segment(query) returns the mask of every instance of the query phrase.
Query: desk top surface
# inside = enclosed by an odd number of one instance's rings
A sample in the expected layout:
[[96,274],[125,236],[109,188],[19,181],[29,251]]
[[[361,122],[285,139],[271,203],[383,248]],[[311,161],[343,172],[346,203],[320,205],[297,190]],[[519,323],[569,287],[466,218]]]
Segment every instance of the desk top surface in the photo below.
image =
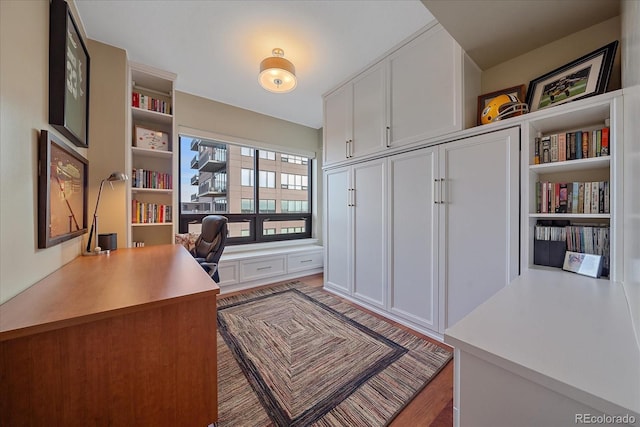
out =
[[145,309],[175,303],[183,300],[219,294],[219,287],[181,245],[164,245],[139,248],[119,249],[107,255],[80,256],[33,285],[0,306],[0,341],[6,340]]
[[636,341],[627,300],[621,284],[600,279],[594,279],[567,272],[531,269],[445,332],[445,342],[593,407],[605,411],[623,408],[640,414],[640,349]]

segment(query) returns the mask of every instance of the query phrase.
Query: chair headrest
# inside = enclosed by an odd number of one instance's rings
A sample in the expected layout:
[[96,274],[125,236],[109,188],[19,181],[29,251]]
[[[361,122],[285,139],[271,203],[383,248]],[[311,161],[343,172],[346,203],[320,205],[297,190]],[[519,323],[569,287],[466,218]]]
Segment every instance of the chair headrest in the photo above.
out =
[[201,239],[208,242],[212,242],[221,232],[226,225],[228,221],[226,217],[218,215],[208,215],[202,219]]

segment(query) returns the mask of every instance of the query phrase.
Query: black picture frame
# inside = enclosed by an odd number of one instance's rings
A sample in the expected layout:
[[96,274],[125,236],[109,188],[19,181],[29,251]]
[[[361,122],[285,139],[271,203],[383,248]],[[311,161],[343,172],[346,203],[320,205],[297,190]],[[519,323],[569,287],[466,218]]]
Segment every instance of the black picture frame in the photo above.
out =
[[49,123],[76,146],[88,148],[89,124],[89,92],[90,56],[66,1],[62,0],[51,0],[50,8],[49,49]]
[[54,134],[46,130],[42,130],[40,134],[38,152],[38,248],[47,248],[81,235],[87,233],[87,204],[88,160],[66,144]]
[[533,80],[529,84],[526,100],[530,112],[599,94],[604,93],[610,80],[611,72],[618,44],[617,40]]

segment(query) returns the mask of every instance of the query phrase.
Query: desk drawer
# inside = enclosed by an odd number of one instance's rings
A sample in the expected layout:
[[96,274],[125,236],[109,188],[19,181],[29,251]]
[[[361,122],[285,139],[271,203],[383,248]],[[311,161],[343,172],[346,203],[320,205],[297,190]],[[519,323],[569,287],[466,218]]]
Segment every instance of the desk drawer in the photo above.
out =
[[323,265],[323,255],[322,250],[318,250],[320,251],[315,251],[296,254],[292,254],[288,255],[288,272],[290,273],[312,269],[317,268],[321,268]]
[[285,256],[279,256],[275,257],[264,258],[242,261],[240,263],[240,281],[246,281],[269,277],[286,273],[286,265]]

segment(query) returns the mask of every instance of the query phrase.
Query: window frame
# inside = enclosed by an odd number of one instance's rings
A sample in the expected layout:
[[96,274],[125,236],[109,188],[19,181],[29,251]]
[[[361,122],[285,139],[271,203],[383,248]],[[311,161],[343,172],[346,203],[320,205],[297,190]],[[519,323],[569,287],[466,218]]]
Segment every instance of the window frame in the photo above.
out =
[[[279,151],[286,150],[286,146],[277,150],[259,148],[246,143],[236,143],[223,141],[213,138],[213,140],[226,144],[249,148],[253,150],[254,167],[253,171],[254,213],[242,213],[234,214],[230,213],[220,214],[228,218],[229,223],[249,222],[250,236],[227,237],[226,245],[237,245],[266,242],[282,241],[312,238],[313,187],[312,185],[313,161],[312,157]],[[260,201],[260,160],[272,162],[275,160],[260,158],[260,150],[268,152],[272,151],[276,153],[276,161],[278,154],[303,157],[307,158],[306,166],[307,170],[307,192],[308,212],[278,213],[258,213]],[[292,220],[305,221],[305,231],[300,233],[292,233],[263,235],[263,231],[267,226],[269,221],[293,221]],[[187,233],[189,224],[201,223],[202,219],[212,213],[193,213],[183,214],[180,208],[178,212],[178,229],[180,233]],[[179,145],[182,146],[181,138],[208,139],[212,138],[202,138],[180,133],[179,138]],[[274,171],[275,188],[281,188],[281,183],[277,183],[281,173]],[[183,188],[179,187],[178,199],[181,200]],[[179,166],[178,171],[179,176],[183,175],[183,171]],[[182,156],[181,149],[178,156]],[[181,158],[177,164],[181,165]]]

